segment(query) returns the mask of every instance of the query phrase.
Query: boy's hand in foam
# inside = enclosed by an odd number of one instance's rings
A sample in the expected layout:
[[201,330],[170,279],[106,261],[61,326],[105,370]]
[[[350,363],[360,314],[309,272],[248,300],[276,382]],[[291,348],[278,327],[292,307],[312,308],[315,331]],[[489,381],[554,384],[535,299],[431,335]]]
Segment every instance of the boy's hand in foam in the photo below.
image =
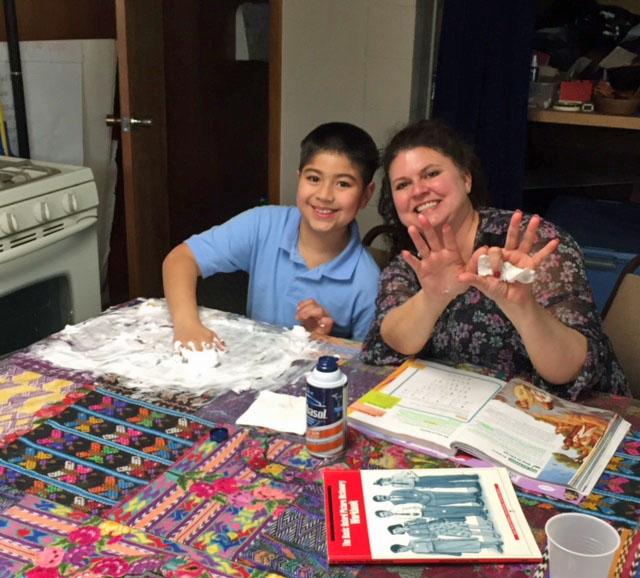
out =
[[199,322],[185,325],[174,325],[174,341],[186,347],[190,347],[194,350],[200,351],[206,349],[213,349],[221,351],[226,351],[226,343],[216,333],[203,325]]
[[220,363],[220,352],[209,344],[203,344],[202,349],[196,349],[195,344],[191,341],[185,345],[178,341],[174,341],[174,350],[181,358],[182,362],[189,365],[189,369],[196,373],[202,373],[212,368],[217,367]]

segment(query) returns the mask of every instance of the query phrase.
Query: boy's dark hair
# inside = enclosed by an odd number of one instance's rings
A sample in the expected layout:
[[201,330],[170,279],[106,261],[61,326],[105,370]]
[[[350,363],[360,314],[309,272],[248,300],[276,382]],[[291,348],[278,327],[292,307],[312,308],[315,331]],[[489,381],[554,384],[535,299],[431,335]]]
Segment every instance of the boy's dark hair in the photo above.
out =
[[375,143],[370,135],[362,129],[349,123],[339,122],[331,122],[320,125],[311,131],[301,142],[299,170],[303,169],[319,152],[331,152],[345,155],[359,169],[365,186],[371,182],[380,162],[380,155]]
[[487,205],[488,195],[480,162],[472,147],[453,129],[443,122],[435,119],[423,119],[406,126],[393,137],[385,149],[382,160],[383,172],[380,196],[378,203],[378,211],[386,224],[391,226],[390,238],[392,254],[395,255],[403,249],[414,249],[413,243],[399,218],[394,204],[389,177],[390,166],[400,152],[421,147],[430,148],[449,158],[463,173],[470,173],[472,180],[472,185],[469,198],[475,210]]

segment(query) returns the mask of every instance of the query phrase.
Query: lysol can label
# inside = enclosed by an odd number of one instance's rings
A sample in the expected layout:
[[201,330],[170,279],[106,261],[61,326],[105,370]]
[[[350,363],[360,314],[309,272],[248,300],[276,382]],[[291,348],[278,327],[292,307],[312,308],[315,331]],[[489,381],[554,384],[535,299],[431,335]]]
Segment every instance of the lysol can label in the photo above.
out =
[[348,401],[347,386],[347,379],[337,366],[337,358],[329,356],[323,356],[307,378],[307,419],[306,442],[308,451],[315,456],[324,457],[334,456],[345,450],[346,425],[346,410]]

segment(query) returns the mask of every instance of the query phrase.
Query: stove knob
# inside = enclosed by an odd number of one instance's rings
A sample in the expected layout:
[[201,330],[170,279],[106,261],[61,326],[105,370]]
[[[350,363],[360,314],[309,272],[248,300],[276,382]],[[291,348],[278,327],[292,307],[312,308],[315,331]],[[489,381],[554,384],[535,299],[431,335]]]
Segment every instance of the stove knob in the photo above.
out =
[[68,193],[63,196],[62,203],[63,209],[66,214],[71,214],[77,212],[78,208],[78,201],[76,195],[73,193]]
[[49,207],[46,202],[37,202],[33,209],[33,213],[35,218],[38,223],[44,223],[50,220],[51,216]]
[[4,213],[0,213],[0,230],[4,233],[10,235],[19,232],[19,225],[17,220],[14,214],[6,212],[2,212]]

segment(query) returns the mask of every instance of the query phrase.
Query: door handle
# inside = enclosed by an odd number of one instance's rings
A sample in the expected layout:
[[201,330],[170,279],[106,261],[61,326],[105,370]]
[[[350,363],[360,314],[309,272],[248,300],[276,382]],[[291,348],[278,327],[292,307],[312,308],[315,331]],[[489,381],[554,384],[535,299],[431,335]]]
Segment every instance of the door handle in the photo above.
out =
[[105,123],[109,126],[113,126],[120,125],[123,132],[128,132],[133,129],[137,127],[144,126],[152,126],[153,122],[152,119],[143,118],[127,117],[117,117],[109,115],[105,117]]

